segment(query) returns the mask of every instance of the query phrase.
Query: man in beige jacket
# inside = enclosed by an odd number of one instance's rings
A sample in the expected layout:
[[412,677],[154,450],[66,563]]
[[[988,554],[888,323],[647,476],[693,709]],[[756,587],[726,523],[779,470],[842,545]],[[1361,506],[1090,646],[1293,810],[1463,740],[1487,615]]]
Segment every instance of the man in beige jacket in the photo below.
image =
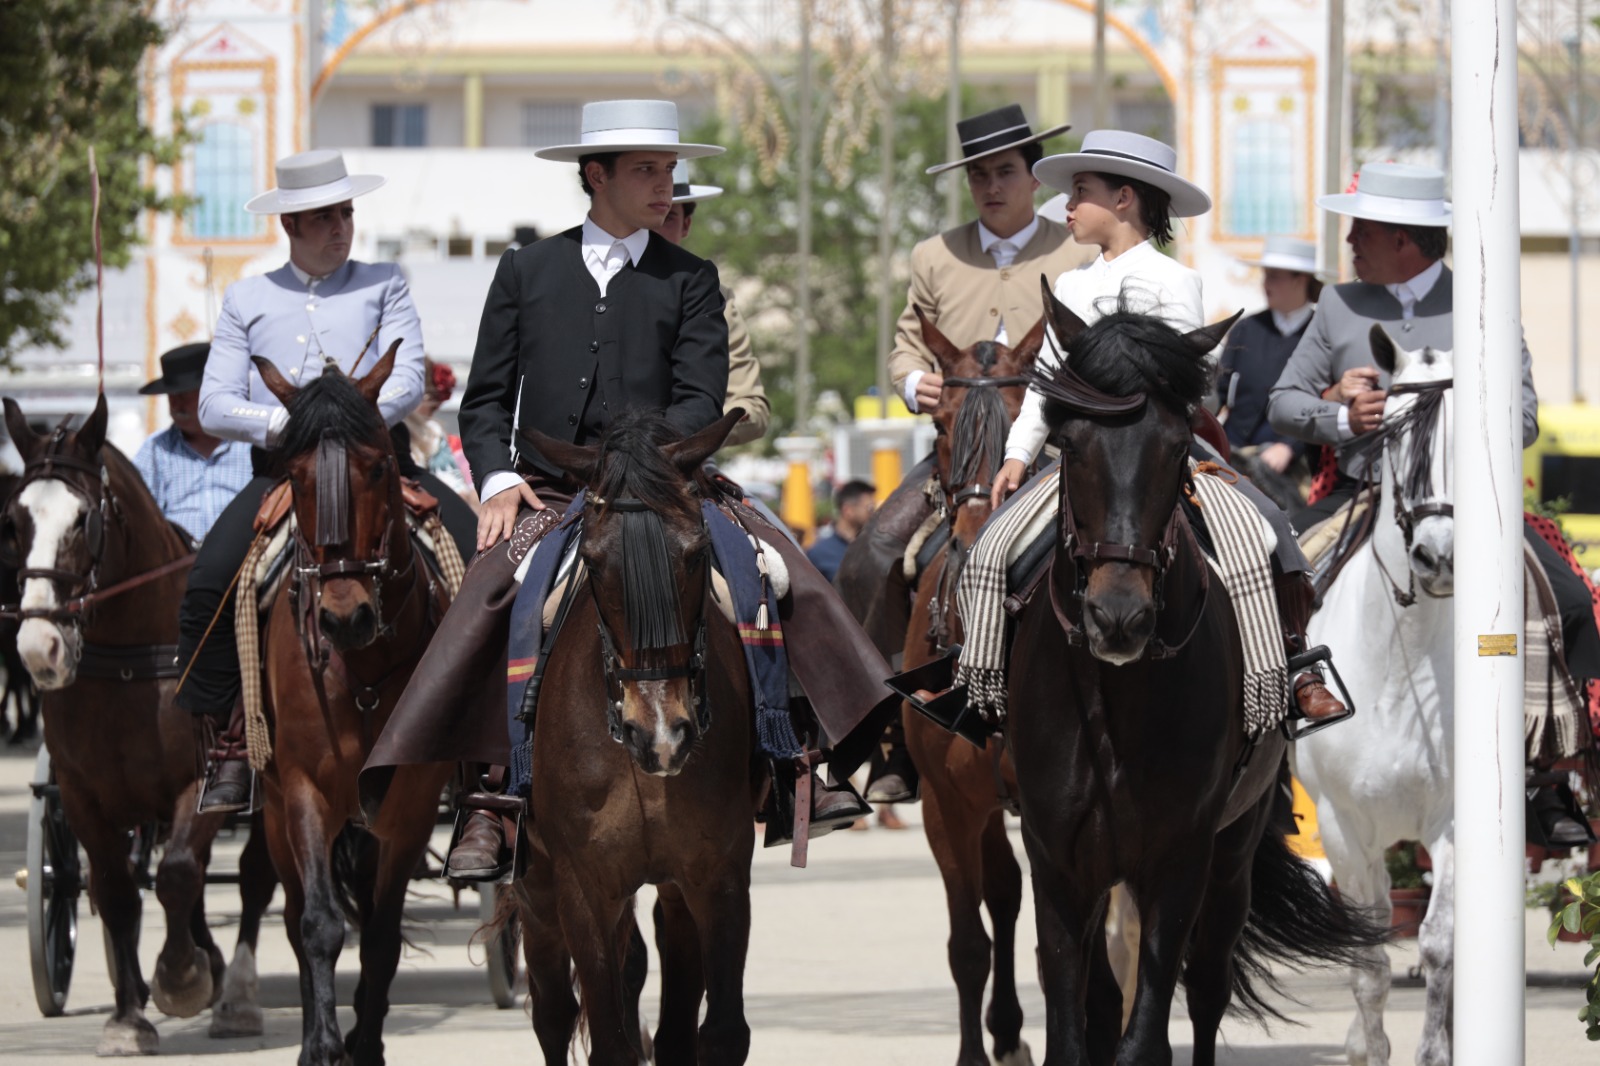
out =
[[[745,415],[730,433],[725,443],[729,446],[743,444],[764,437],[770,421],[770,405],[760,380],[760,365],[753,352],[748,329],[736,305],[733,293],[725,283],[721,286],[729,337],[729,370],[724,413],[741,406]],[[697,203],[721,195],[722,187],[689,183],[686,163],[680,161],[675,167],[672,207],[656,232],[674,244],[682,244],[690,232]]]
[[[908,303],[900,318],[888,369],[895,388],[913,412],[932,413],[941,401],[943,380],[938,364],[923,341],[915,309],[920,308],[946,337],[961,348],[988,339],[1002,343],[1021,338],[1043,315],[1040,275],[1051,281],[1092,258],[1096,250],[1076,246],[1064,226],[1036,215],[1034,201],[1038,185],[1031,168],[1043,155],[1041,142],[1067,131],[1067,124],[1033,133],[1021,107],[1013,104],[957,122],[962,157],[927,169],[930,175],[963,167],[978,218],[917,244],[912,253]],[[887,658],[903,650],[909,620],[911,587],[899,565],[908,542],[930,513],[924,489],[934,469],[932,456],[917,465],[882,506],[847,554],[835,582],[842,595]],[[882,759],[875,760],[867,794],[872,802],[895,802],[916,797],[916,774],[897,737],[898,723],[894,725]]]

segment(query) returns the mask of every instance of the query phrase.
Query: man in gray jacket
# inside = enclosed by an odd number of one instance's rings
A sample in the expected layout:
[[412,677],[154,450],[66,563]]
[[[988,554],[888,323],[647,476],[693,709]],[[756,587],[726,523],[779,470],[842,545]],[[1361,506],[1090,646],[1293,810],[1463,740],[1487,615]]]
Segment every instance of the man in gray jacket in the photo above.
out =
[[[1389,376],[1373,364],[1370,328],[1379,323],[1401,348],[1452,350],[1453,277],[1444,263],[1451,209],[1444,197],[1444,174],[1436,169],[1395,163],[1371,163],[1362,169],[1355,192],[1317,198],[1321,208],[1353,218],[1349,235],[1357,281],[1329,287],[1323,292],[1314,317],[1271,393],[1268,415],[1274,429],[1290,437],[1334,447],[1339,450],[1340,476],[1331,494],[1292,517],[1297,529],[1304,530],[1334,512],[1355,493],[1357,469],[1349,444],[1381,424]],[[1531,445],[1538,435],[1538,402],[1532,379],[1530,354],[1523,344],[1523,447]]]

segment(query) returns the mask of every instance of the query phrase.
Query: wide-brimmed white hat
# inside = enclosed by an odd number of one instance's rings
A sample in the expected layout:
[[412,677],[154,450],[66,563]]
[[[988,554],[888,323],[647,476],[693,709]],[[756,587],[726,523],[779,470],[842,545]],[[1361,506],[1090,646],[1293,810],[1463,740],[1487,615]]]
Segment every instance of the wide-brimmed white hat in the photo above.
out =
[[674,182],[672,200],[674,204],[694,203],[720,196],[724,191],[722,187],[706,185],[690,184],[689,179],[688,163],[681,159],[674,165],[673,178]]
[[1245,265],[1265,269],[1277,269],[1309,274],[1327,281],[1328,275],[1318,267],[1316,242],[1286,236],[1272,236],[1265,239],[1262,255],[1255,259],[1240,259]]
[[585,104],[582,111],[580,143],[540,148],[535,153],[539,158],[561,162],[576,162],[583,156],[598,153],[637,151],[675,152],[682,159],[700,158],[722,154],[726,149],[714,145],[682,143],[679,139],[678,112],[674,102],[661,100],[611,100]]
[[1358,174],[1354,192],[1318,196],[1317,205],[1337,214],[1395,225],[1447,227],[1452,219],[1452,207],[1445,199],[1445,175],[1437,168],[1390,162],[1373,162],[1365,165]]
[[1034,165],[1033,174],[1039,181],[1058,190],[1070,192],[1071,180],[1075,174],[1089,172],[1106,173],[1139,180],[1167,192],[1171,198],[1170,214],[1175,217],[1191,217],[1207,213],[1212,207],[1211,197],[1203,189],[1176,174],[1176,151],[1163,142],[1131,132],[1112,130],[1097,130],[1087,133],[1079,152],[1047,156]]
[[386,183],[381,175],[348,174],[341,152],[333,149],[316,149],[285,157],[276,164],[277,188],[253,197],[244,206],[245,212],[262,215],[290,214],[340,203],[373,191]]

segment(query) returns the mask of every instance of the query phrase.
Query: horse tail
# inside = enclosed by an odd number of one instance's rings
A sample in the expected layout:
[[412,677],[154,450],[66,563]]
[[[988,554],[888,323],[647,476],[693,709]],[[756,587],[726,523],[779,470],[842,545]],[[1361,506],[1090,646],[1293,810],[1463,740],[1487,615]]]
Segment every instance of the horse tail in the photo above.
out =
[[[359,931],[364,926],[374,895],[378,871],[379,841],[373,832],[348,822],[335,840],[330,856],[330,871],[334,898],[348,924]],[[408,932],[415,927],[402,921],[400,930],[401,942],[408,948],[418,948]]]
[[1256,849],[1252,864],[1250,910],[1234,954],[1233,989],[1229,1011],[1265,1024],[1270,1019],[1290,1021],[1267,1001],[1265,993],[1285,996],[1272,970],[1274,962],[1299,967],[1307,964],[1352,967],[1363,962],[1363,953],[1388,942],[1389,928],[1374,921],[1368,909],[1344,902],[1309,864],[1294,855],[1281,832],[1268,827]]

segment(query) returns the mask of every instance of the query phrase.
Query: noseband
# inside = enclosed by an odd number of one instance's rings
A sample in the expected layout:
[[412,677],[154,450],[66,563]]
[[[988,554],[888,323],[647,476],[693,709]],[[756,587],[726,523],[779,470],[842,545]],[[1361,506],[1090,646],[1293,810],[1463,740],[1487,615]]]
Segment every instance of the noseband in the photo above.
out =
[[[1402,534],[1407,556],[1412,552],[1416,526],[1424,519],[1431,517],[1453,517],[1453,503],[1429,498],[1409,505],[1406,498],[1422,489],[1422,482],[1431,469],[1432,456],[1431,448],[1413,457],[1409,471],[1402,471],[1397,457],[1389,446],[1405,433],[1423,430],[1431,434],[1442,412],[1443,394],[1453,387],[1453,380],[1403,383],[1390,386],[1389,395],[1413,395],[1417,397],[1416,414],[1385,433],[1383,438],[1385,458],[1391,473],[1394,492],[1393,509],[1394,519]],[[1416,603],[1416,574],[1407,562],[1407,587],[1403,591],[1375,552],[1374,556],[1398,606],[1405,608]],[[1424,446],[1419,439],[1416,447]]]
[[[706,652],[707,640],[706,605],[710,602],[712,569],[709,544],[700,554],[705,576],[705,596],[690,643],[691,654],[685,663],[670,666],[634,667],[625,665],[613,635],[597,605],[596,618],[602,649],[602,660],[607,692],[607,725],[611,738],[620,744],[623,740],[622,715],[624,697],[623,684],[687,678],[697,726],[702,736],[710,728],[711,722],[706,683]],[[588,505],[622,513],[626,522],[660,522],[655,508],[639,498],[616,498],[609,501],[592,492],[585,492],[585,501]],[[660,648],[634,646],[634,652],[665,650]],[[645,594],[662,590],[640,590]]]

